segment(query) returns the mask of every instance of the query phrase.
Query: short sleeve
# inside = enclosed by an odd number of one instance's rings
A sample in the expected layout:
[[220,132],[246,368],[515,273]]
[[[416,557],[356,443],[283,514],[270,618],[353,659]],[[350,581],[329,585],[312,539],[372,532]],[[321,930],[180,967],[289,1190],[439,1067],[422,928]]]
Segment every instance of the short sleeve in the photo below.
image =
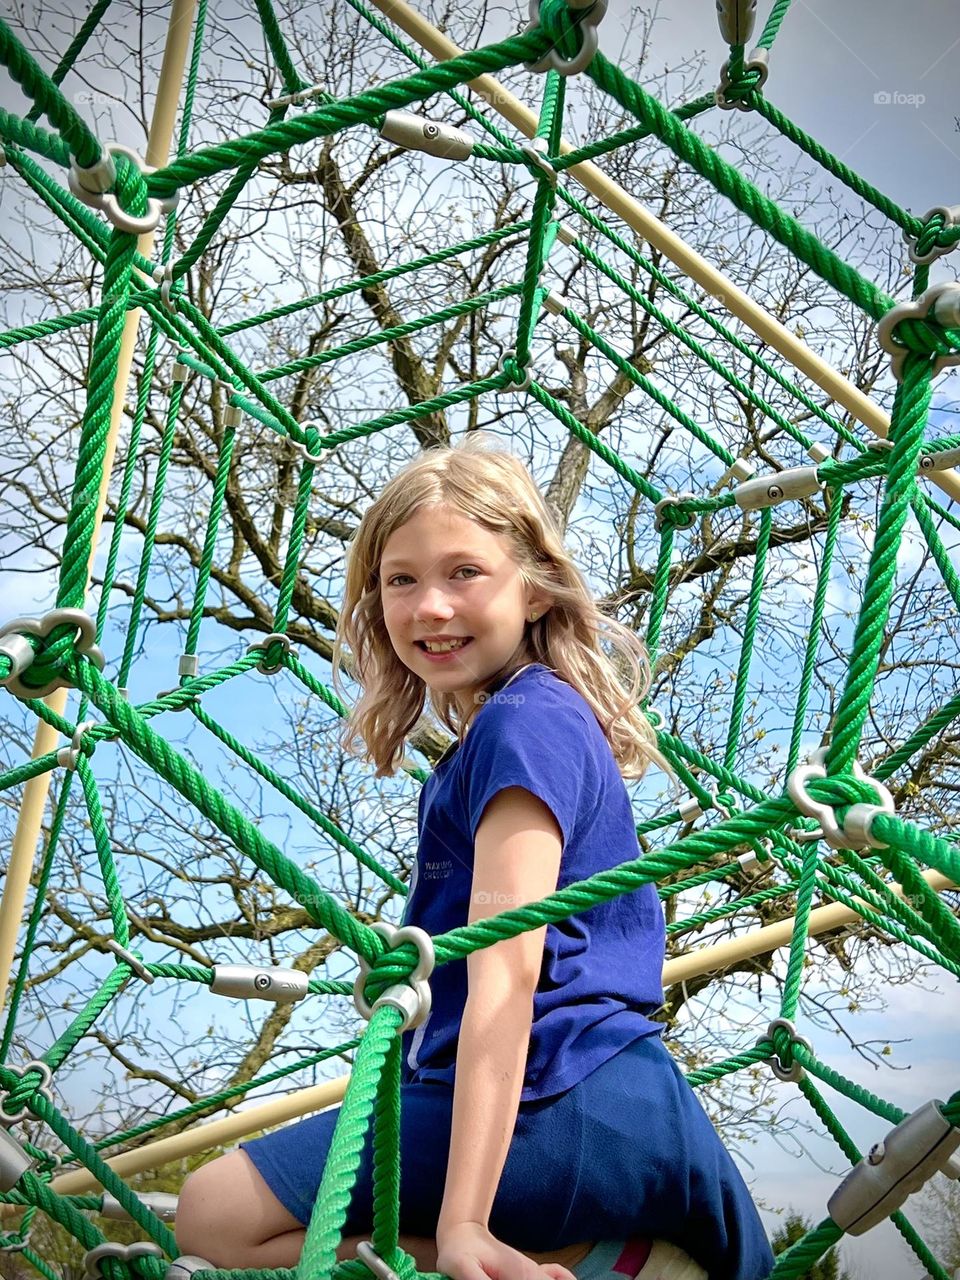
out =
[[523,701],[491,703],[478,717],[461,750],[465,753],[462,777],[465,810],[471,838],[474,839],[486,806],[499,791],[512,787],[523,787],[544,802],[557,820],[566,849],[574,833],[581,810],[595,800],[596,772],[592,762],[595,748],[587,722],[579,710],[532,683]]

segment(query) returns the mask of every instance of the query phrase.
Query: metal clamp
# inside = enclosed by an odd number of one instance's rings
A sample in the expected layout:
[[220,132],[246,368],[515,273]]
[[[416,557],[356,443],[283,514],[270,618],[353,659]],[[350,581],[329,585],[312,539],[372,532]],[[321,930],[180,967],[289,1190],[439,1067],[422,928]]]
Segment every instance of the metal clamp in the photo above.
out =
[[[272,675],[279,673],[284,667],[283,657],[298,657],[298,651],[292,644],[290,638],[287,634],[273,632],[260,641],[255,642],[249,645],[246,652],[249,654],[259,650],[263,651],[264,656],[256,666],[256,670],[261,674]],[[283,647],[282,659],[269,664],[266,660],[266,651],[277,643]]]
[[552,187],[557,187],[558,175],[553,165],[545,158],[549,147],[545,138],[536,138],[529,142],[520,145],[519,150],[530,163],[535,168],[543,175]]
[[154,1242],[138,1242],[127,1245],[110,1242],[106,1242],[86,1252],[83,1259],[85,1267],[84,1276],[86,1280],[103,1280],[104,1274],[101,1264],[104,1259],[112,1258],[122,1262],[132,1262],[141,1257],[164,1258],[163,1250]]
[[818,493],[821,487],[816,466],[804,466],[764,475],[746,481],[734,488],[734,499],[742,511],[752,511],[764,509],[790,500],[800,500]]
[[155,977],[137,956],[123,946],[115,939],[111,938],[105,941],[104,946],[114,954],[131,969],[133,973],[148,985],[154,984]]
[[951,1125],[943,1114],[939,1100],[932,1100],[903,1120],[850,1171],[828,1200],[827,1210],[831,1218],[848,1235],[859,1236],[891,1215],[936,1173],[944,1170],[960,1143],[960,1130]]
[[[878,804],[857,803],[850,805],[842,829],[838,824],[832,807],[811,797],[807,790],[807,783],[812,779],[828,777],[823,764],[828,748],[822,747],[811,754],[805,764],[796,767],[787,779],[787,792],[799,812],[819,822],[823,838],[835,849],[861,849],[867,846],[882,848],[887,846],[872,837],[870,829],[873,820],[879,813],[896,814],[892,795],[884,785],[866,773],[856,760],[852,767],[852,776],[858,781],[870,784],[877,793]],[[820,839],[819,833],[804,833],[804,839]]]
[[[13,1189],[23,1174],[35,1164],[34,1160],[5,1128],[0,1128],[0,1192],[5,1193]],[[12,1250],[13,1246],[0,1246],[0,1252],[5,1248]]]
[[[140,1204],[149,1210],[162,1221],[169,1223],[175,1221],[178,1199],[176,1194],[164,1192],[145,1192],[136,1194]],[[100,1215],[110,1220],[119,1221],[130,1221],[131,1217],[120,1201],[105,1191],[101,1199]]]
[[[31,1059],[22,1069],[7,1066],[7,1070],[23,1079],[32,1071],[38,1071],[41,1075],[41,1083],[34,1089],[34,1095],[42,1095],[52,1106],[53,1100],[49,1087],[52,1081],[52,1070],[45,1062]],[[4,1105],[10,1094],[11,1090],[0,1090],[0,1126],[8,1128],[25,1118],[29,1112],[29,1102],[24,1102],[16,1112],[8,1112]]]
[[379,132],[381,137],[408,150],[413,149],[444,159],[461,160],[468,158],[472,153],[476,140],[469,132],[444,122],[438,122],[405,110],[390,110],[385,113]]
[[363,994],[364,985],[372,966],[361,956],[358,960],[360,971],[354,983],[353,996],[356,1007],[363,1017],[369,1020],[376,1009],[383,1005],[392,1005],[403,1010],[404,1020],[400,1029],[402,1033],[426,1020],[431,1011],[432,995],[428,980],[435,963],[435,953],[432,939],[427,932],[416,926],[395,927],[384,921],[377,921],[370,927],[387,941],[389,951],[407,942],[413,942],[419,950],[419,959],[405,984],[397,984],[387,988],[371,1006]]
[[213,1263],[195,1255],[182,1255],[173,1261],[168,1267],[164,1276],[164,1280],[190,1280],[197,1271],[212,1270],[217,1269]]
[[[291,436],[287,436],[296,451],[300,453],[304,461],[317,465],[325,460],[323,452],[315,453],[311,452],[310,448],[307,442],[297,440]],[[300,424],[300,429],[304,431],[315,425],[311,422]]]
[[32,1226],[28,1231],[17,1240],[6,1243],[0,1237],[0,1253],[7,1253],[14,1254],[24,1251],[29,1245],[32,1234]]
[[[790,1034],[792,1042],[799,1045],[812,1054],[814,1050],[809,1040],[797,1034],[793,1022],[785,1018],[778,1018],[771,1021],[765,1034],[756,1041],[757,1047],[769,1041],[775,1045],[774,1032],[782,1028]],[[765,1059],[776,1077],[785,1082],[798,1083],[805,1078],[805,1071],[797,1061],[791,1061],[789,1067],[780,1057],[776,1051],[772,1056]]]
[[309,992],[309,976],[306,972],[275,966],[257,966],[246,964],[213,965],[213,977],[210,988],[212,993],[238,999],[263,999],[279,1004],[289,1004],[305,998]]
[[398,1276],[374,1250],[371,1241],[359,1241],[356,1246],[356,1255],[372,1272],[380,1280],[399,1280]]
[[[916,252],[919,238],[904,230],[903,239],[909,247],[909,257],[912,262],[919,265],[927,265],[956,248],[960,240],[947,245],[935,244],[923,254]],[[949,206],[941,205],[929,209],[920,220],[924,225],[923,230],[936,215],[941,215],[943,222],[942,231],[960,225],[960,205]]]
[[[729,98],[729,91],[736,84],[743,84],[743,80],[735,81],[731,79],[729,69],[729,59],[722,64],[719,84],[714,93],[715,104],[722,109],[727,110],[735,108],[745,112],[752,109],[749,103],[737,97]],[[766,82],[769,72],[769,52],[766,48],[758,47],[751,51],[748,57],[744,59],[743,74],[756,74],[757,80],[749,87],[753,91],[760,90]]]
[[36,660],[37,654],[31,650],[31,657],[25,663],[22,646],[15,645],[8,647],[3,643],[6,637],[29,635],[44,641],[57,627],[71,625],[78,631],[74,643],[76,651],[102,670],[105,660],[103,653],[95,643],[96,625],[93,619],[80,608],[56,608],[39,619],[24,617],[16,618],[0,627],[0,652],[10,655],[11,647],[19,657],[21,664],[18,669],[14,658],[14,668],[2,683],[17,697],[23,699],[43,698],[57,689],[70,686],[67,680],[55,675],[47,684],[35,688],[24,684],[19,676]]
[[756,14],[757,0],[717,0],[716,5],[718,23],[723,40],[729,45],[745,44],[749,40],[754,28]]
[[155,229],[162,214],[170,215],[176,208],[180,192],[162,198],[148,197],[146,214],[137,217],[124,211],[110,188],[115,185],[116,171],[112,156],[122,155],[135,165],[143,178],[154,172],[156,168],[145,163],[135,150],[115,142],[108,142],[96,165],[89,169],[80,168],[74,159],[68,173],[68,186],[73,195],[86,205],[104,213],[115,228],[131,235],[143,235]]
[[[598,39],[597,26],[606,12],[607,0],[567,0],[569,9],[586,9],[584,16],[577,25],[581,35],[581,45],[577,54],[570,59],[562,58],[555,48],[550,49],[547,54],[535,62],[525,62],[524,66],[529,71],[541,73],[553,70],[562,75],[575,75],[584,71],[598,50]],[[540,11],[539,0],[529,0],[529,22],[524,33],[540,27]]]
[[[529,388],[532,378],[531,368],[528,366],[523,370],[524,376],[521,382],[511,382],[507,384],[501,389],[505,391],[524,391]],[[498,368],[504,373],[506,364],[510,359],[515,361],[516,353],[514,348],[508,348],[501,356],[498,362]]]
[[[925,320],[931,317],[946,329],[960,327],[960,282],[950,281],[931,286],[914,300],[897,304],[882,317],[877,326],[877,337],[882,349],[891,355],[891,369],[897,381],[902,381],[904,362],[911,349],[897,341],[895,335],[896,326],[904,319]],[[960,350],[946,354],[938,354],[935,359],[933,369],[935,376],[945,367],[960,364]]]
[[[667,521],[666,512],[670,509],[676,507],[682,502],[696,500],[698,495],[692,492],[686,491],[675,494],[667,495],[655,504],[654,511],[654,529],[659,532]],[[690,528],[695,521],[695,515],[691,513],[681,513],[682,522],[672,521],[675,528]]]
[[72,770],[76,768],[81,752],[89,757],[93,750],[84,751],[83,737],[89,729],[96,727],[97,721],[87,720],[77,724],[71,739],[71,746],[60,748],[57,753],[57,763],[65,768]]
[[923,455],[919,458],[918,468],[920,472],[926,472],[947,470],[960,464],[960,446],[949,449],[944,449],[937,452]]

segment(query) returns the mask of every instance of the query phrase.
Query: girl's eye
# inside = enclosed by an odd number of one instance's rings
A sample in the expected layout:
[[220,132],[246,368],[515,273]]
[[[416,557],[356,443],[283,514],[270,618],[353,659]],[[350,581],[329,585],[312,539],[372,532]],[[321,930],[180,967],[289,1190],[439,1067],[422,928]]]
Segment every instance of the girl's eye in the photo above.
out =
[[[481,571],[473,566],[461,566],[455,573],[461,573],[466,571],[475,576],[480,576]],[[408,579],[411,575],[399,574],[388,579],[387,584],[389,586],[397,585],[400,579]]]

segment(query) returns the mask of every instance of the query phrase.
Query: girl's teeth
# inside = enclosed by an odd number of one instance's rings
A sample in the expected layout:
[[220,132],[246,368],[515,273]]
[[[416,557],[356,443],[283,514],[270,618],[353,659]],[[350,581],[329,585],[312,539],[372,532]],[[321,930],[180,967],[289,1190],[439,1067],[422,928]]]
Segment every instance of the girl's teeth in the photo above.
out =
[[439,653],[451,651],[457,648],[462,648],[466,642],[467,641],[450,642],[442,644],[432,644],[425,641],[425,646],[429,652]]

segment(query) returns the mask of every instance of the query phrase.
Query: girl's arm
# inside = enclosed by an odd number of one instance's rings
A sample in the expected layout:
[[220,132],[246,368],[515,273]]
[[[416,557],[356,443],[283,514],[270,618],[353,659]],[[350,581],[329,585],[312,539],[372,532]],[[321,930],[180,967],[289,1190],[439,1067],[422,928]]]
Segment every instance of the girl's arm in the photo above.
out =
[[[466,1222],[486,1227],[516,1123],[531,1030],[534,994],[539,980],[546,925],[471,953],[467,958],[468,990],[458,1041],[449,1163],[437,1233],[438,1246],[452,1229]],[[547,897],[557,888],[562,848],[562,833],[549,807],[520,786],[499,791],[486,807],[476,834],[474,873],[468,923]]]

